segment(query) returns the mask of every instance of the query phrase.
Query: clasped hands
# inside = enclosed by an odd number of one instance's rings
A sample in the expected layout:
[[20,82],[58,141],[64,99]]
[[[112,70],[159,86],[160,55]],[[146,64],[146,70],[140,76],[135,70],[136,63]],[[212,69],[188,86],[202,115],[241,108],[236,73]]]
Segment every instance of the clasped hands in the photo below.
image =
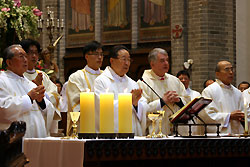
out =
[[180,99],[177,93],[175,92],[177,91],[168,91],[165,93],[164,94],[162,98],[162,100],[166,103],[171,103],[180,102]]
[[32,90],[27,93],[27,95],[33,100],[37,100],[35,101],[40,102],[42,101],[44,96],[46,95],[44,95],[45,93],[45,89],[43,85],[41,85],[37,86],[38,87],[32,89]]

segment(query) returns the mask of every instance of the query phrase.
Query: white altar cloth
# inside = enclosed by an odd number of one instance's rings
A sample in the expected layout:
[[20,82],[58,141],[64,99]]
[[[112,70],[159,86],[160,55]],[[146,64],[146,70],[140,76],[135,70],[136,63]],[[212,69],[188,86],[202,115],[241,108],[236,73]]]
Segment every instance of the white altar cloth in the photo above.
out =
[[47,138],[25,138],[23,142],[23,151],[26,156],[29,160],[30,162],[24,167],[83,167],[84,153],[84,144],[86,140],[72,139],[64,139],[49,137]]

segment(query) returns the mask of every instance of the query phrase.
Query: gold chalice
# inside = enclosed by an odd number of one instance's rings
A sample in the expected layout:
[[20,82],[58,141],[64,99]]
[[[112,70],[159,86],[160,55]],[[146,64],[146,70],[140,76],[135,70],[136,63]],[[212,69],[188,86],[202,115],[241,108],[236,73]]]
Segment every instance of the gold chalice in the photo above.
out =
[[73,132],[71,136],[71,138],[76,139],[74,138],[78,138],[77,129],[77,122],[80,116],[80,112],[70,112],[71,119],[73,123],[72,128],[73,126]]
[[159,122],[159,133],[157,134],[157,138],[163,138],[168,137],[162,133],[162,120],[164,116],[165,112],[164,110],[161,110],[156,112],[159,113],[159,118],[158,116]]
[[159,115],[160,114],[157,114],[153,113],[155,114],[151,113],[153,114],[148,114],[148,118],[152,121],[153,130],[150,136],[150,134],[146,137],[149,138],[156,138],[157,136],[155,132],[155,121],[158,119]]

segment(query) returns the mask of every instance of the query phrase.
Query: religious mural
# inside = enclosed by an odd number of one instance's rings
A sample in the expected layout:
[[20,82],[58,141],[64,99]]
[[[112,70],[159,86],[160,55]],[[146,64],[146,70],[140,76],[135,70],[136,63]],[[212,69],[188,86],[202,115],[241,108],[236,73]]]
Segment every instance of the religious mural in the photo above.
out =
[[109,44],[128,43],[131,39],[131,1],[125,0],[102,0],[103,12],[102,18],[103,22],[103,31],[102,35],[103,41],[101,41],[105,44]]
[[103,13],[103,19],[104,31],[120,30],[129,29],[130,29],[131,25],[131,1],[123,0],[104,0],[103,3],[104,12]]
[[94,22],[95,14],[95,1],[93,0],[68,0],[70,1],[66,1],[67,9],[67,17],[66,15],[67,23],[67,32],[66,32],[68,37],[67,40],[67,46],[72,47],[76,47],[81,46],[87,42],[94,39],[94,28],[95,20]]
[[171,34],[170,29],[170,17],[171,11],[170,0],[140,0],[140,6],[139,4],[140,12],[140,16],[139,37],[139,41],[143,42],[146,41],[152,41],[167,40],[171,40],[170,35]]

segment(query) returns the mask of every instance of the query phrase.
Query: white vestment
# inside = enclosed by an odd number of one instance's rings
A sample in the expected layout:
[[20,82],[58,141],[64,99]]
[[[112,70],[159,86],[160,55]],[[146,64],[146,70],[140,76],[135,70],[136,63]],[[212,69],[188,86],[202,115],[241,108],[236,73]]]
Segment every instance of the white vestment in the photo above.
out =
[[31,137],[46,137],[49,133],[49,131],[54,113],[54,108],[51,102],[45,98],[46,107],[43,111],[39,106],[34,99],[32,104],[30,97],[26,94],[33,88],[37,87],[35,84],[24,77],[21,77],[9,70],[1,73],[0,78],[0,129],[7,129],[13,121],[26,121],[26,132],[24,137],[30,138]]
[[196,91],[191,89],[192,88],[187,88],[186,91],[187,95],[189,95],[191,99],[192,100],[197,97],[201,96],[201,94],[200,93]]
[[45,87],[46,92],[49,97],[48,98],[49,100],[53,105],[55,109],[55,113],[53,117],[52,128],[51,126],[50,132],[53,133],[58,133],[58,123],[61,119],[61,116],[59,106],[59,99],[60,97],[57,90],[57,86],[51,81],[49,77],[45,72],[38,70],[33,69],[32,71],[28,71],[23,74],[23,75],[31,81],[35,79],[37,77],[38,73],[42,73],[43,75],[42,85]]
[[[161,97],[168,91],[176,91],[176,92],[179,96],[184,104],[184,105],[188,102],[190,101],[190,97],[186,94],[186,91],[184,86],[178,78],[172,75],[165,73],[164,80],[160,80],[162,79],[156,75],[152,70],[145,70],[142,77],[145,82]],[[180,108],[175,104],[171,103],[167,103],[167,105],[171,108],[172,112],[165,104],[162,109],[159,97],[144,83],[142,81],[138,81],[138,83],[140,87],[143,91],[143,95],[146,99],[149,106],[149,111],[147,112],[156,112],[159,110],[165,110],[165,115],[162,122],[162,133],[166,135],[168,135],[172,133],[172,125],[169,120],[169,117],[173,114],[172,111],[175,112],[179,110]],[[151,123],[148,119],[147,124],[147,129],[148,127],[147,133],[151,133],[153,129]],[[157,121],[156,124],[156,133],[160,132],[159,131],[158,129],[159,125],[159,121]],[[182,134],[184,134],[183,127],[181,131],[181,129],[178,131]]]
[[[244,129],[240,121],[236,120],[230,120],[230,113],[236,110],[242,110],[243,112],[243,104],[242,95],[240,91],[232,85],[228,86],[223,84],[220,80],[217,79],[214,83],[205,88],[202,93],[202,96],[206,98],[211,98],[213,101],[202,111],[199,114],[205,123],[217,123],[221,124],[220,128],[220,132],[222,133],[239,134],[244,133]],[[217,129],[213,126],[208,126],[207,129],[208,133],[215,133]]]
[[[108,66],[102,74],[98,77],[97,78],[94,83],[94,91],[98,100],[97,100],[99,105],[99,103],[99,97],[100,93],[105,93],[108,88],[108,92],[114,93],[114,125],[115,133],[117,133],[119,128],[118,125],[118,94],[120,93],[124,93],[124,92],[126,88],[126,92],[130,92],[134,89],[139,89],[138,84],[126,75],[122,76],[124,77],[119,77],[112,69],[112,68]],[[133,107],[132,116],[132,126],[133,132],[136,136],[140,136],[145,135],[146,116],[146,112],[148,108],[146,102],[146,101],[143,97],[138,101],[138,105],[137,112]],[[96,127],[97,131],[99,131],[99,106],[96,109],[96,121],[98,124]]]
[[250,88],[247,89],[242,92],[243,97],[244,101],[243,99],[244,103],[244,112],[246,109],[247,112],[248,117],[247,115],[248,118],[248,133],[250,130],[250,124],[249,126],[250,118]]
[[[71,128],[71,121],[69,112],[79,112],[80,110],[80,93],[83,92],[89,91],[93,92],[94,82],[94,80],[103,72],[100,70],[94,70],[89,67],[86,65],[84,69],[76,71],[75,73],[71,74],[68,80],[67,88],[66,89],[66,93],[68,101],[68,107],[67,126],[67,132],[68,134]],[[78,122],[79,124],[80,120],[80,118]]]

